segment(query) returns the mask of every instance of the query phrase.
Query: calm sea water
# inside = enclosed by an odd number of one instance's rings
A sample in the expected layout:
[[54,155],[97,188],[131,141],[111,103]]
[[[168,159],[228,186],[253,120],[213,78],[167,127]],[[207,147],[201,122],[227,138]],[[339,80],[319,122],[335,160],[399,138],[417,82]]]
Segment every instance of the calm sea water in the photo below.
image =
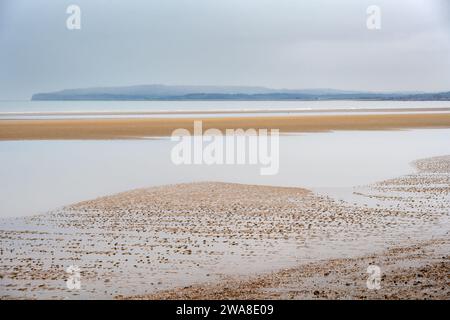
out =
[[346,188],[370,183],[412,172],[411,161],[420,158],[450,154],[450,129],[423,129],[403,131],[347,131],[280,136],[279,174],[272,176],[260,176],[260,165],[174,165],[170,157],[171,149],[176,143],[166,139],[111,141],[0,141],[0,217],[24,216],[43,212],[76,202],[135,188],[184,182],[215,181],[313,188]]
[[[204,181],[218,181],[318,188],[342,188],[381,180],[410,172],[409,162],[415,159],[437,155],[450,154],[450,130],[414,130],[408,131],[315,133],[280,137],[280,172],[274,176],[259,176],[260,166],[239,165],[229,166],[209,166],[205,165],[175,166],[170,159],[170,151],[174,144],[168,139],[124,141],[34,141],[0,142],[0,217],[28,215],[42,212],[75,202],[134,188],[183,182]],[[450,101],[417,102],[387,101],[135,101],[69,101],[65,102],[33,101],[0,101],[0,119],[10,113],[22,113],[109,112],[198,111],[225,110],[281,110],[290,109],[315,111],[335,109],[348,111],[365,109],[450,108]]]
[[294,109],[306,110],[337,109],[369,109],[374,108],[379,109],[402,108],[450,108],[450,101],[0,101],[0,113],[47,112],[47,113],[58,112],[129,112],[162,111],[176,111],[197,110],[201,111],[220,110],[257,110],[261,109],[265,110]]

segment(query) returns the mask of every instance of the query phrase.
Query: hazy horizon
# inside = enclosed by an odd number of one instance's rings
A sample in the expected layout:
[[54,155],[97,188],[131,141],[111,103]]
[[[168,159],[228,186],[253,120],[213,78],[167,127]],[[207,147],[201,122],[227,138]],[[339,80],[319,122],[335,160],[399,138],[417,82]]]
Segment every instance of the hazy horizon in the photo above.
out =
[[[330,0],[308,1],[281,0],[215,1],[199,0],[187,2],[181,0],[165,1],[102,1],[0,0],[0,100],[28,100],[35,93],[81,88],[130,86],[152,84],[179,85],[254,86],[278,89],[331,89],[351,91],[390,92],[441,92],[450,90],[450,2],[443,0],[413,0],[387,1],[346,0],[338,2]],[[366,25],[367,7],[374,4],[381,8],[381,30],[369,30]],[[81,8],[81,30],[67,30],[67,7],[74,4]]]

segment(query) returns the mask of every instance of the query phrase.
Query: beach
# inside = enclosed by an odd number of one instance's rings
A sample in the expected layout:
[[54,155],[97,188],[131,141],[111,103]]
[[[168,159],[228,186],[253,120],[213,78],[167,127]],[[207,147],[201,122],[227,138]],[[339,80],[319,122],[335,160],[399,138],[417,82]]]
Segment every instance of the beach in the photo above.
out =
[[192,132],[194,120],[202,121],[204,130],[214,128],[223,131],[227,129],[279,129],[281,133],[320,132],[343,130],[388,130],[422,128],[450,128],[450,113],[436,113],[432,112],[418,113],[405,112],[398,114],[388,114],[379,112],[379,114],[305,115],[272,116],[204,117],[184,117],[115,119],[62,119],[0,120],[0,140],[62,140],[91,139],[95,140],[102,139],[132,139],[150,137],[170,136],[175,129],[184,128]]
[[[417,300],[448,300],[450,296],[448,277],[450,270],[448,251],[449,247],[449,239],[438,239],[419,243],[414,245],[392,249],[379,253],[356,258],[340,259],[334,259],[283,270],[278,272],[253,278],[249,280],[226,280],[218,284],[200,285],[194,285],[149,295],[136,296],[131,299],[182,299],[193,300],[208,299],[212,300],[237,299],[282,299],[286,300],[299,299],[313,299],[396,300],[404,299]],[[386,273],[382,279],[383,286],[378,290],[367,290],[366,279],[368,275],[366,271],[367,265],[382,264]],[[128,298],[120,296],[121,299]]]
[[[2,212],[0,220],[0,299],[449,299],[450,205],[450,152],[448,141],[450,114],[441,110],[392,109],[373,112],[310,112],[286,115],[227,114],[210,116],[195,113],[186,117],[179,115],[107,118],[104,113],[79,119],[77,114],[66,118],[22,118],[0,120],[0,143],[3,165],[0,172],[4,178]],[[280,138],[280,173],[266,179],[252,166],[176,166],[169,160],[173,143],[168,138],[174,129],[185,128],[192,132],[195,120],[201,120],[203,129],[279,129],[282,134]],[[370,265],[380,269],[380,287],[375,290],[367,285]],[[79,271],[80,289],[74,290],[67,286],[74,269]],[[27,201],[18,205],[21,194]]]
[[[283,304],[280,300],[450,300],[450,0],[365,1],[113,1],[24,1],[0,0],[0,300],[149,300],[150,313],[172,316],[258,315],[277,316],[304,311],[302,302]],[[161,303],[154,300],[180,300]]]
[[[281,298],[302,299],[308,298],[405,299],[449,298],[448,274],[449,269],[450,155],[416,160],[414,173],[368,185],[353,192],[370,201],[365,204],[343,201],[319,195],[307,189],[209,182],[180,184],[139,189],[77,203],[43,215],[1,220],[1,298],[58,299],[101,298],[108,299],[164,299],[185,298],[189,299],[254,298],[277,299]],[[75,264],[81,269],[81,290],[66,290],[66,267]],[[382,271],[381,290],[369,290],[366,286],[368,265],[378,265]]]

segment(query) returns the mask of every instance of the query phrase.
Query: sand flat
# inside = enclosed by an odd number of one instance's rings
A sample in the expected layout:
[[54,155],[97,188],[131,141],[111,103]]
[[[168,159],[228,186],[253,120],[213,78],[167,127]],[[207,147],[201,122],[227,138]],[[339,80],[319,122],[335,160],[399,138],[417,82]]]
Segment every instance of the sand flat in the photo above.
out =
[[[74,204],[47,214],[17,219],[0,220],[0,297],[4,299],[15,298],[49,298],[53,299],[76,298],[205,298],[238,297],[283,298],[366,297],[389,298],[403,297],[436,298],[448,295],[448,286],[443,286],[449,271],[450,155],[415,162],[419,172],[367,186],[366,198],[376,197],[379,205],[372,207],[330,199],[305,189],[209,182],[172,185],[139,189]],[[380,264],[386,277],[384,291],[367,293],[365,285],[366,269],[369,264]],[[69,291],[66,287],[66,267],[76,264],[81,270],[82,289]],[[429,281],[416,284],[419,272]],[[324,274],[331,270],[336,273],[332,278]],[[394,189],[399,191],[392,197]],[[336,288],[331,292],[325,288]]]
[[[120,299],[130,298],[140,300],[169,300],[173,299],[188,300],[206,299],[211,300],[221,300],[236,299],[241,300],[266,299],[355,299],[359,300],[368,299],[372,300],[377,299],[389,300],[408,299],[414,300],[421,299],[431,299],[446,300],[450,299],[449,273],[450,269],[450,259],[448,250],[450,246],[450,239],[446,238],[420,242],[413,245],[392,248],[379,253],[358,257],[342,259],[332,259],[298,266],[244,280],[236,279],[229,279],[221,282],[204,285],[197,284],[173,290],[163,291],[153,294],[130,297],[119,296]],[[366,280],[368,276],[366,270],[369,265],[381,266],[382,276],[380,290],[368,290],[366,286]]]
[[193,120],[203,120],[203,130],[210,128],[216,128],[223,131],[227,129],[246,129],[250,128],[261,129],[278,129],[282,132],[319,132],[341,130],[378,130],[424,128],[450,128],[450,113],[422,113],[420,114],[375,114],[363,115],[359,114],[339,115],[312,115],[229,117],[204,118],[200,117],[184,118],[147,118],[125,119],[80,119],[22,120],[0,120],[0,140],[79,139],[128,139],[161,136],[170,136],[175,128],[184,128],[193,131]]

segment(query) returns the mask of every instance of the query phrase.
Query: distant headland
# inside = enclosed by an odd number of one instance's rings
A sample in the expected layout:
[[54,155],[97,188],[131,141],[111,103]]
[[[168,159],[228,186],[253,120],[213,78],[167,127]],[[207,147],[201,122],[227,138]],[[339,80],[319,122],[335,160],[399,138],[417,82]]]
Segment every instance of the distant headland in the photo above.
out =
[[216,100],[257,101],[270,100],[274,101],[287,100],[387,100],[414,101],[450,101],[450,91],[444,92],[388,92],[390,93],[376,92],[352,91],[329,89],[273,89],[262,87],[240,86],[176,86],[168,85],[155,84],[151,85],[146,85],[115,87],[105,87],[74,89],[70,89],[45,93],[37,93],[32,96],[31,100],[51,101],[74,101],[93,100],[116,101],[142,101],[151,100],[156,101],[173,100],[177,101],[200,100]]

